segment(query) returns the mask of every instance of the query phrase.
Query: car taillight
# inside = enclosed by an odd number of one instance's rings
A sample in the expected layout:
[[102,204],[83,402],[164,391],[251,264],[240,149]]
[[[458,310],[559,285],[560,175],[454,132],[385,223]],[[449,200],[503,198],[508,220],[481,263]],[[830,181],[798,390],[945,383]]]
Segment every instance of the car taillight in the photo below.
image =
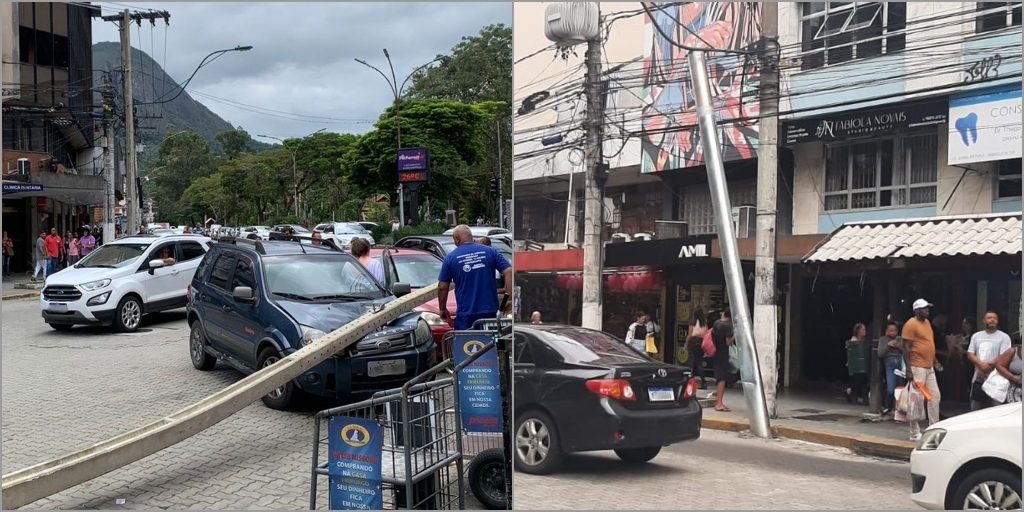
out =
[[686,400],[691,399],[695,397],[698,389],[697,379],[693,378],[690,378],[687,383],[684,389],[682,399]]
[[600,396],[603,396],[622,401],[635,401],[636,397],[628,380],[620,379],[596,379],[586,381],[586,385],[589,391]]

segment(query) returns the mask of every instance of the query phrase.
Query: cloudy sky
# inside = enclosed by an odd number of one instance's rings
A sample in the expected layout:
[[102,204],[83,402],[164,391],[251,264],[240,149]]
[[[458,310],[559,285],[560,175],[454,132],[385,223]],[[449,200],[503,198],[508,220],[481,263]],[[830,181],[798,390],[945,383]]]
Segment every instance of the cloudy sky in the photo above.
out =
[[[260,2],[204,3],[142,2],[131,4],[99,2],[105,16],[125,10],[167,10],[171,15],[169,28],[160,20],[154,29],[145,21],[141,28],[134,24],[131,33],[132,46],[151,55],[175,81],[185,81],[205,56],[214,51],[244,45],[253,45],[252,51],[227,53],[201,69],[186,90],[197,100],[234,125],[244,127],[251,135],[264,134],[282,138],[303,136],[323,128],[336,132],[365,133],[394,97],[382,76],[353,60],[359,58],[390,74],[382,49],[387,48],[400,83],[415,68],[449,51],[464,36],[476,35],[486,24],[512,24],[512,3],[414,3],[364,2],[298,3]],[[93,42],[120,40],[114,23],[96,20],[93,27]]]

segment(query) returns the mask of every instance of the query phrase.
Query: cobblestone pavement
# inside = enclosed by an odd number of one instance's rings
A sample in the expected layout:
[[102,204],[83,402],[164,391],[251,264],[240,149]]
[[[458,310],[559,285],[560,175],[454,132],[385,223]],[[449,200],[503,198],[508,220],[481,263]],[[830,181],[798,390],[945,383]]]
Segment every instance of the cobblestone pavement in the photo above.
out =
[[720,431],[703,430],[701,440],[668,448],[650,463],[631,467],[624,464],[610,451],[570,456],[562,471],[553,475],[537,476],[516,472],[514,508],[518,510],[610,510],[827,510],[911,510],[920,509],[910,499],[909,464],[856,456],[840,449],[788,440],[763,440]]
[[[193,369],[187,353],[187,330],[183,309],[149,318],[137,334],[116,334],[102,328],[78,327],[69,332],[52,331],[39,317],[38,301],[29,299],[2,302],[2,461],[4,474],[83,448],[151,422],[179,410],[239,380],[242,375],[224,366],[207,373]],[[278,412],[256,402],[228,419],[187,440],[123,468],[24,507],[30,509],[308,509],[314,406],[303,412]],[[470,495],[467,506],[482,508]],[[324,494],[317,508],[327,508]]]

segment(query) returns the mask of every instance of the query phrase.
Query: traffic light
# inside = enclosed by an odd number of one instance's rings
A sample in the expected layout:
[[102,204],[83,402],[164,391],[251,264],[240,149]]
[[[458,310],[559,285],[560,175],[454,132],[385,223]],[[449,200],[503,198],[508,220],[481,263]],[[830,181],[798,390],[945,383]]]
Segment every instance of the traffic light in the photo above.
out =
[[492,178],[490,184],[490,191],[491,195],[496,197],[500,196],[500,180],[496,178]]

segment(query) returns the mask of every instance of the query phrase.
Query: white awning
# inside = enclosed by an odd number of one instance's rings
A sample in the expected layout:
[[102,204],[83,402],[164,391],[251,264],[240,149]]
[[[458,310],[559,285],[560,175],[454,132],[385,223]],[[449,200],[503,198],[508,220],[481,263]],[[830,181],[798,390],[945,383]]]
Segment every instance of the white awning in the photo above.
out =
[[803,259],[803,263],[825,263],[862,261],[892,258],[914,258],[991,255],[1020,255],[1022,251],[1022,212],[1008,213],[968,215],[849,223],[843,225],[824,240],[809,254]]

